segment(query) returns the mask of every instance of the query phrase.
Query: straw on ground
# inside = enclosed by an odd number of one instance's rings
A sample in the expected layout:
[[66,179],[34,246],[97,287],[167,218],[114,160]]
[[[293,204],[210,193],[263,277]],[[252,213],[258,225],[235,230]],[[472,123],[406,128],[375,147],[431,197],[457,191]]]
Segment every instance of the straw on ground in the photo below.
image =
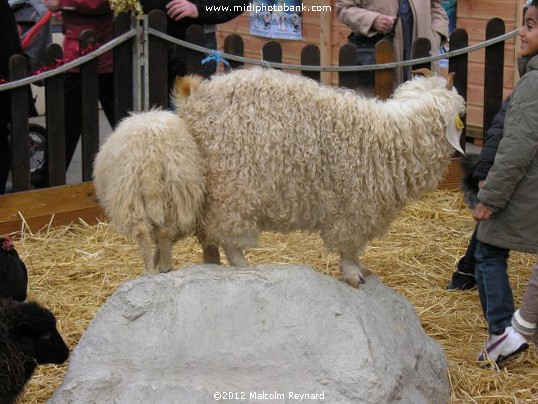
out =
[[[449,292],[444,289],[459,258],[464,252],[473,229],[474,222],[459,193],[438,191],[425,196],[402,212],[386,237],[371,244],[363,255],[363,262],[388,285],[407,298],[414,306],[426,333],[440,343],[448,358],[453,402],[502,403],[538,402],[538,361],[533,347],[505,369],[480,369],[474,359],[487,335],[487,328],[481,312],[477,292]],[[91,226],[84,223],[32,232],[24,231],[20,236],[17,247],[29,270],[29,298],[44,304],[57,315],[59,329],[72,350],[79,339],[98,309],[121,283],[139,276],[141,265],[138,248],[134,241],[120,236],[104,222]],[[286,235],[266,233],[261,237],[259,247],[247,253],[247,258],[252,265],[264,263],[304,263],[329,276],[339,277],[338,256],[327,251],[318,236],[299,232]],[[50,365],[39,368],[27,387],[21,403],[45,403],[61,382],[67,367]],[[516,302],[520,301],[535,257],[529,254],[511,253],[509,272]],[[194,238],[178,242],[174,250],[174,268],[201,262],[201,249]]]

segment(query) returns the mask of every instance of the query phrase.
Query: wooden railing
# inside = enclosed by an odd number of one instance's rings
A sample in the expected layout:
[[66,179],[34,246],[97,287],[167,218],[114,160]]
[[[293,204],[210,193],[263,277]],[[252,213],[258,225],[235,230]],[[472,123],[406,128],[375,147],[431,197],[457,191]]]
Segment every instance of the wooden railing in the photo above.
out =
[[[29,150],[28,137],[28,84],[11,90],[12,98],[12,194],[0,196],[0,235],[20,230],[23,221],[38,226],[49,222],[55,214],[56,225],[80,217],[90,221],[101,214],[94,199],[93,187],[86,182],[91,180],[94,157],[99,147],[97,59],[92,59],[80,67],[84,85],[82,96],[84,100],[82,132],[82,183],[78,186],[65,186],[65,140],[63,85],[63,72],[44,79],[46,96],[46,123],[48,134],[48,147],[49,183],[55,187],[50,189],[32,191],[23,195],[16,194],[30,189]],[[151,107],[159,106],[167,107],[169,103],[167,83],[167,40],[150,34],[146,49],[147,63],[147,86],[135,81],[139,75],[133,75],[133,50],[141,47],[134,45],[140,35],[136,34],[133,38],[114,47],[115,92],[116,96],[115,113],[118,120],[126,116],[135,104],[133,88],[144,88],[145,105]],[[484,128],[488,127],[502,102],[504,41],[486,48],[484,86]],[[467,99],[467,53],[449,59],[448,71],[456,73],[455,86],[463,97]],[[394,89],[393,68],[376,70],[376,95],[383,99],[388,98]],[[232,34],[226,38],[223,45],[224,57],[228,54],[242,58],[244,48],[242,38],[238,35]],[[263,64],[282,62],[282,49],[279,43],[269,41],[263,48]],[[301,54],[301,63],[305,66],[320,66],[320,49],[314,44],[303,47]],[[28,75],[23,55],[15,55],[10,62],[10,81],[22,79]],[[189,50],[187,56],[187,73],[199,73],[203,67],[200,61],[208,55],[194,50]],[[341,47],[339,55],[339,66],[348,66],[356,64],[356,50],[354,45],[346,44]],[[392,44],[384,41],[376,46],[376,61],[382,64],[393,62]],[[450,51],[466,48],[468,44],[468,36],[464,30],[456,29],[450,36]],[[148,17],[148,28],[166,33],[166,16],[160,12],[152,12]],[[338,73],[340,86],[356,88],[361,71],[343,71]],[[187,31],[187,42],[203,47],[206,40],[201,26],[191,26]],[[502,36],[505,32],[504,21],[494,18],[487,24],[486,39]],[[119,36],[133,29],[132,20],[126,15],[115,18],[115,37]],[[429,56],[430,46],[428,40],[420,39],[413,45],[413,59]],[[457,164],[453,164],[447,179],[442,187],[457,188],[461,172]],[[63,50],[57,45],[51,45],[48,50],[49,61],[61,59]],[[305,70],[300,73],[315,80],[320,81],[320,71]],[[231,68],[242,68],[249,62],[229,60]],[[81,38],[82,46],[89,46],[91,35]],[[462,136],[462,146],[466,142]]]

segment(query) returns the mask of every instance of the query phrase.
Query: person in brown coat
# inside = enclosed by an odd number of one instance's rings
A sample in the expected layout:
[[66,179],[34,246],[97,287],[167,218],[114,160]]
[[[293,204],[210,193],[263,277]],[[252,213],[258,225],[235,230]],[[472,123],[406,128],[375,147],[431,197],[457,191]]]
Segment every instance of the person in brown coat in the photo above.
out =
[[[351,41],[353,33],[359,42],[361,38],[367,40],[380,34],[384,35],[394,31],[393,41],[396,61],[411,60],[411,44],[418,38],[426,38],[430,40],[432,46],[431,55],[437,55],[441,45],[448,39],[448,16],[441,4],[441,0],[390,0],[386,1],[366,0],[336,0],[336,17],[352,30]],[[399,83],[407,78],[408,70],[403,71],[399,68],[395,82]],[[439,69],[434,65],[434,70]]]

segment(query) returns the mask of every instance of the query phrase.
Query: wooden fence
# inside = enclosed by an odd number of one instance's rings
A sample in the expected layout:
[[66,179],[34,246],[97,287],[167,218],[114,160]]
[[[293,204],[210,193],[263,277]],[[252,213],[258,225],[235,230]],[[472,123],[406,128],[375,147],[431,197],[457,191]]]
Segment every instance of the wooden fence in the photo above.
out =
[[[45,80],[46,106],[46,123],[48,135],[47,157],[49,169],[49,183],[53,186],[65,185],[65,168],[63,74],[59,74]],[[28,107],[27,85],[12,90],[12,133],[11,144],[12,192],[30,190]],[[91,181],[93,159],[99,147],[97,58],[81,66],[83,78],[82,145],[82,182]],[[123,118],[134,105],[133,88],[144,87],[141,83],[134,83],[133,66],[133,49],[137,48],[131,42],[125,42],[114,48],[114,68],[115,114],[117,119]],[[148,84],[144,92],[149,101],[145,105],[167,107],[169,102],[167,83],[167,41],[161,37],[149,35],[147,48]],[[47,198],[54,202],[43,207],[43,211],[35,213],[34,200],[26,195],[8,200],[10,195],[0,196],[0,234],[18,229],[26,206],[39,219],[35,223],[44,223],[61,209],[55,197],[38,192],[36,198]],[[484,128],[488,128],[502,101],[504,42],[486,48],[486,59],[484,109]],[[455,72],[455,86],[461,95],[467,100],[467,53],[449,59],[449,72]],[[394,87],[392,69],[375,70],[375,90],[378,97],[384,99],[389,97]],[[10,82],[28,76],[24,55],[15,55],[10,60]],[[301,64],[307,66],[320,66],[320,49],[315,45],[306,45],[301,52]],[[233,34],[226,37],[223,46],[224,53],[243,57],[243,41],[239,35]],[[270,40],[263,48],[263,61],[282,63],[282,50],[279,43]],[[391,43],[383,41],[376,46],[376,63],[393,63],[393,51]],[[199,73],[202,69],[201,60],[208,55],[195,51],[187,50],[187,73]],[[356,65],[356,50],[354,45],[346,44],[340,48],[339,59],[340,66]],[[468,37],[464,30],[456,29],[450,36],[450,51],[468,47]],[[166,15],[161,12],[152,12],[148,17],[148,28],[166,33]],[[356,89],[361,72],[339,72],[339,86]],[[504,21],[492,18],[487,25],[486,40],[505,34]],[[191,26],[187,31],[187,41],[204,47],[205,37],[202,26]],[[413,44],[413,58],[428,57],[430,49],[429,40],[419,39]],[[129,16],[121,15],[115,20],[115,36],[120,35],[132,29]],[[79,195],[74,186],[68,187],[76,199],[94,199],[92,185],[83,184]],[[62,57],[61,46],[49,45],[48,54],[50,63]],[[320,73],[316,71],[301,71],[303,75],[319,81]],[[92,36],[87,32],[81,39],[81,47],[90,46]],[[81,204],[93,217],[98,210],[86,201]],[[456,187],[459,181],[459,172],[456,164],[454,170],[451,187]],[[66,220],[72,220],[78,214],[83,217],[83,211],[77,210],[76,205],[69,210],[79,213],[65,215]],[[230,61],[231,68],[242,68],[244,63]],[[48,192],[64,193],[56,187]],[[461,144],[465,145],[465,135]],[[429,67],[423,65],[414,67]]]

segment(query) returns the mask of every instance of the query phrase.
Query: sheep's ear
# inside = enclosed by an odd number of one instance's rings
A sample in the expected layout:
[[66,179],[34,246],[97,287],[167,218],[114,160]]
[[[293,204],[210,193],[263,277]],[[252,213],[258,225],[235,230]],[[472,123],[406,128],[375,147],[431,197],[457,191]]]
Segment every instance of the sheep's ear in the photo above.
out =
[[416,69],[411,71],[411,72],[413,75],[417,75],[419,74],[424,76],[425,77],[430,77],[434,76],[434,73],[430,70],[426,68],[419,68],[421,69]]
[[203,78],[201,76],[191,75],[192,76],[178,77],[175,82],[174,91],[176,97],[180,96],[181,97],[187,97],[193,93],[198,88],[201,83]]
[[459,152],[463,155],[465,155],[465,151],[461,148],[460,141],[463,128],[463,123],[460,118],[456,111],[453,113],[449,114],[448,118],[448,122],[446,130],[446,136],[447,140],[453,148]]
[[448,73],[447,84],[446,86],[448,90],[452,90],[453,88],[453,84],[454,80],[455,72]]

